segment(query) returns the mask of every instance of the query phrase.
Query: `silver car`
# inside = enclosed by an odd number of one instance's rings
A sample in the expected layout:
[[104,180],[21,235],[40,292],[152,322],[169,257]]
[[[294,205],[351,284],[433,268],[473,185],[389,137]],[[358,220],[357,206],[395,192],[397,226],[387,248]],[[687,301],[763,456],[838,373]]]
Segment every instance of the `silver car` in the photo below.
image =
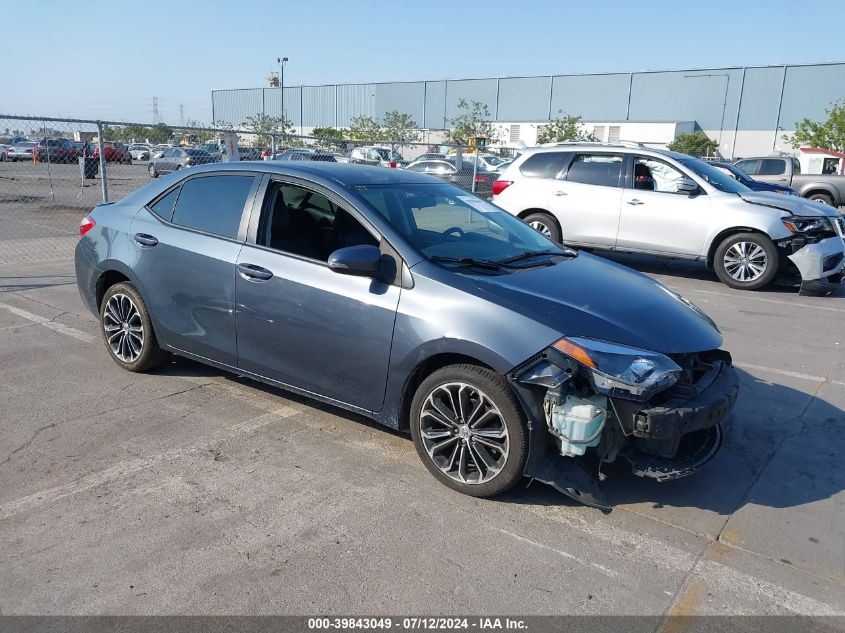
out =
[[842,281],[845,264],[845,223],[833,208],[801,198],[754,191],[705,162],[682,154],[631,144],[564,144],[529,149],[512,163],[493,186],[493,202],[529,223],[532,227],[557,242],[605,250],[651,254],[704,261],[728,287],[755,291],[768,285],[780,275],[797,278],[803,294],[823,294],[835,290]]

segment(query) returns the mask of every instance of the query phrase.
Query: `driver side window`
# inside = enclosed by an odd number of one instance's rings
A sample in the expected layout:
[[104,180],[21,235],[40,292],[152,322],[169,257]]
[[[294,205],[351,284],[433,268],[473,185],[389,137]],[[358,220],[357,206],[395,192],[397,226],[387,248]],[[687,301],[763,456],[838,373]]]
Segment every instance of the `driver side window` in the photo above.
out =
[[330,254],[339,248],[358,245],[379,245],[379,240],[350,213],[319,193],[301,187],[273,181],[267,189],[257,243],[276,250],[327,263]]
[[648,190],[663,193],[679,193],[678,184],[685,176],[677,169],[662,161],[650,158],[637,156],[634,160],[634,189],[643,190]]

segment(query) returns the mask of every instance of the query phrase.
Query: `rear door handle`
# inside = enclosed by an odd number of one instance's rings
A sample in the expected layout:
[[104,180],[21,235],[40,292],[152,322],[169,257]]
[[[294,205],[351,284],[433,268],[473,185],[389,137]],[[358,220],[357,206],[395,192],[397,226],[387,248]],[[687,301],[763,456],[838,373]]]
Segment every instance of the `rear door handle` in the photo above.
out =
[[262,267],[253,264],[245,263],[241,263],[237,265],[238,270],[242,277],[248,280],[259,281],[265,281],[271,279],[273,275],[271,271]]
[[563,196],[568,194],[564,191],[560,190],[557,190],[552,192],[552,194],[556,196]]
[[158,242],[157,238],[151,235],[142,233],[136,233],[134,236],[135,241],[142,246],[150,247],[157,246]]
[[632,199],[626,202],[630,205],[631,205],[635,206],[644,204],[643,202],[637,199]]

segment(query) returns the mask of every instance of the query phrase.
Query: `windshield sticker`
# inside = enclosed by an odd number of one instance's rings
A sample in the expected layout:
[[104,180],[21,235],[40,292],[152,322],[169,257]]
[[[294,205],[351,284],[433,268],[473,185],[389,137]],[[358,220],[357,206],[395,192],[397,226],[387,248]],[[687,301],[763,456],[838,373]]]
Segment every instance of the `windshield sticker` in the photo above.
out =
[[496,213],[501,211],[499,208],[489,203],[474,196],[459,196],[457,198],[468,205],[482,213]]

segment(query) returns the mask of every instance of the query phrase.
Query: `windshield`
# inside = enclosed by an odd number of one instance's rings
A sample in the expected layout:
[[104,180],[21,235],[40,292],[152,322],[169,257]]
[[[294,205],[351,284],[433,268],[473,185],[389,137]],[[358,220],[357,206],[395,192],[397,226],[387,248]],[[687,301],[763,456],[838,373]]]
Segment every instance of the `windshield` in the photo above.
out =
[[497,166],[505,162],[505,159],[495,156],[489,155],[491,156],[484,156],[483,158],[487,163],[492,165]]
[[[381,215],[410,243],[427,258],[469,259],[490,262],[499,262],[521,256],[528,252],[551,252],[555,254],[565,254],[561,248],[509,213],[450,184],[427,184],[368,185],[359,187],[360,194]],[[463,262],[442,263],[447,266],[459,265]]]
[[751,191],[748,187],[734,179],[734,178],[723,173],[713,166],[701,160],[693,158],[677,159],[683,165],[694,172],[718,190],[728,193],[746,193]]

